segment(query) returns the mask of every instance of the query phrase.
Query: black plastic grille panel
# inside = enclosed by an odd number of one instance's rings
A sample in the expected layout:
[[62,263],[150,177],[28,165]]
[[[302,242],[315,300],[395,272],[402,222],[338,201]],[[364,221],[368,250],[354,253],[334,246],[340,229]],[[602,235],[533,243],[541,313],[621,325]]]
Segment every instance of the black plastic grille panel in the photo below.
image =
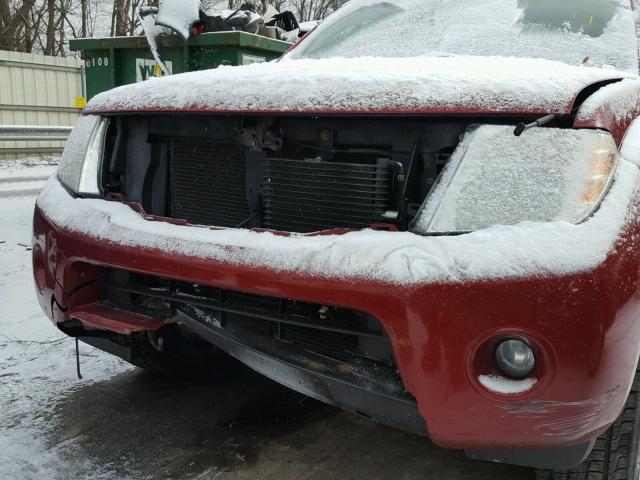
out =
[[263,187],[264,197],[263,226],[267,228],[305,233],[334,228],[365,228],[382,221],[384,213],[389,209],[389,200],[392,190],[393,170],[387,161],[380,161],[375,165],[328,162],[319,162],[284,159],[268,159],[265,166]]
[[282,342],[295,345],[306,350],[310,351],[342,361],[347,361],[356,356],[362,356],[358,353],[358,336],[352,335],[315,330],[311,328],[280,324],[236,315],[228,315],[226,320],[242,327],[277,339]]
[[160,318],[170,318],[176,309],[206,324],[214,323],[217,328],[232,330],[241,336],[243,331],[253,332],[322,356],[345,362],[357,357],[369,359],[389,364],[393,364],[387,338],[379,322],[367,314],[354,310],[273,297],[262,296],[149,276],[118,270],[106,270],[102,282],[102,301],[121,309]]
[[181,139],[173,142],[173,151],[170,176],[172,211],[172,217],[183,219],[195,224],[225,227],[236,227],[250,216],[246,195],[246,174],[244,157],[239,146],[233,143],[211,142],[189,139]]

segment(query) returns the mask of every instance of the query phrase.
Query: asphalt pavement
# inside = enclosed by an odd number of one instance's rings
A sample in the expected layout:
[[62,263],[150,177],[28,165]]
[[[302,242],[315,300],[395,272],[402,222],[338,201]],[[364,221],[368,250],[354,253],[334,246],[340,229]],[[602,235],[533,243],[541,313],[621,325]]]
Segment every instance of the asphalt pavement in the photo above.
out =
[[462,452],[441,450],[424,438],[395,430],[338,410],[284,388],[251,371],[231,358],[223,357],[210,374],[185,382],[172,381],[140,371],[129,371],[102,382],[82,387],[57,402],[55,412],[57,427],[49,441],[56,443],[73,441],[76,446],[73,451],[83,453],[91,463],[113,466],[116,477],[124,478],[312,480],[381,479],[521,480],[534,478],[531,470],[467,460]]

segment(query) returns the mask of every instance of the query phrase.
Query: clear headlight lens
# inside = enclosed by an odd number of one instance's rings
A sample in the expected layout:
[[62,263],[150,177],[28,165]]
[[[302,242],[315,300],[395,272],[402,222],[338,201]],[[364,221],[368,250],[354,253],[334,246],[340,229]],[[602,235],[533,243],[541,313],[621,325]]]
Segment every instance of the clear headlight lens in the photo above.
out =
[[91,115],[84,115],[78,120],[66,144],[62,159],[58,171],[58,180],[70,190],[80,195],[99,195],[99,172],[105,144],[105,138],[108,125],[108,120],[99,116]]
[[609,133],[595,130],[574,130],[550,128],[540,128],[529,130],[520,137],[513,136],[514,127],[483,125],[466,134],[426,200],[415,221],[414,231],[424,234],[466,233],[496,225],[511,225],[526,221],[540,222],[563,221],[579,224],[589,218],[598,207],[610,186],[619,158],[615,141]]

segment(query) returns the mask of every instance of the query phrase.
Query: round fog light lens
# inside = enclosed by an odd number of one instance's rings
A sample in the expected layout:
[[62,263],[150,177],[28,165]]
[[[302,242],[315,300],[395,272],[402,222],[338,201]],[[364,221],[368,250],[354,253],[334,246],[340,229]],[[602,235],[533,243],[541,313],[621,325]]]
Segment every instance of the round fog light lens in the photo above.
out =
[[536,362],[534,353],[531,347],[525,341],[517,339],[513,339],[502,342],[498,345],[495,356],[496,362],[499,369],[502,373],[510,377],[518,379],[526,378],[531,374],[535,367]]

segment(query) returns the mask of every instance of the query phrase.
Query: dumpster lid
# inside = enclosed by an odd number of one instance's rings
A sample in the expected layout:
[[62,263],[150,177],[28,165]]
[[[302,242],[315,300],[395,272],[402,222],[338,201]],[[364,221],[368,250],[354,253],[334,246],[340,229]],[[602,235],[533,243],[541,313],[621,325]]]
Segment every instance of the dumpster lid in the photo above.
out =
[[[219,32],[207,33],[191,37],[187,44],[190,47],[239,47],[270,51],[278,53],[284,53],[291,47],[291,43],[245,32],[236,31],[234,32]],[[115,37],[70,39],[70,50],[75,51],[105,50],[116,49],[148,49],[149,45],[146,37],[142,36],[134,37]],[[160,38],[159,44],[160,48],[183,48],[184,44],[183,40],[177,35],[169,35]]]

